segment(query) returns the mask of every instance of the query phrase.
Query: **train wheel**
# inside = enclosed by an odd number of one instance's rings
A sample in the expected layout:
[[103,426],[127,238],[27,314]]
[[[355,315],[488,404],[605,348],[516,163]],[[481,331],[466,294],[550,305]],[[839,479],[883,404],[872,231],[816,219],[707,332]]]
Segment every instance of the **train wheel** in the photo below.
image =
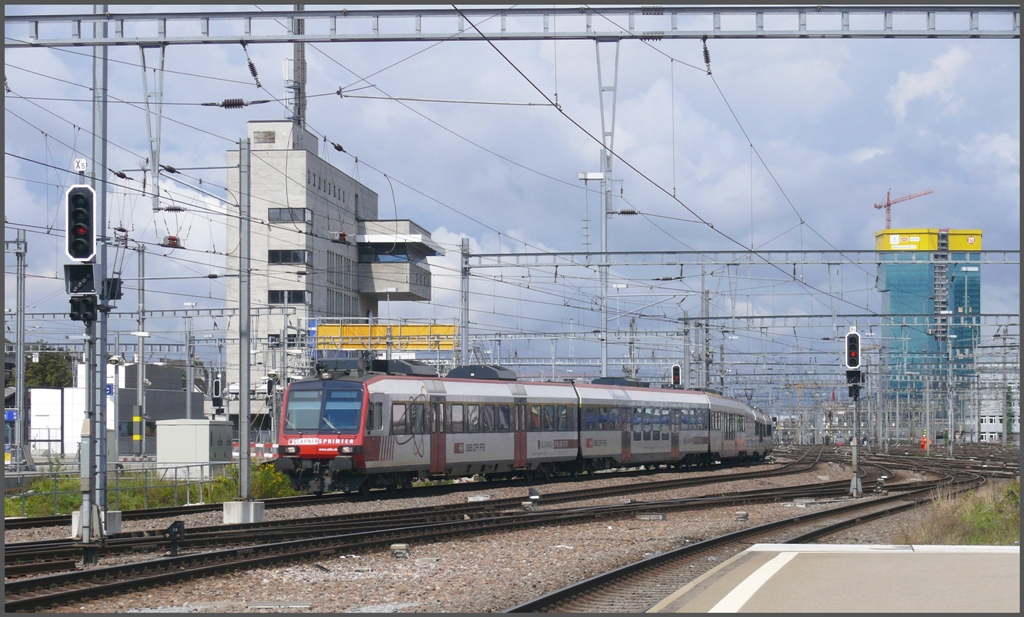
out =
[[370,488],[369,481],[365,481],[359,486],[358,491],[361,497],[368,498],[370,493]]
[[390,495],[394,495],[398,493],[399,489],[399,485],[396,483],[388,483],[385,488],[386,492]]

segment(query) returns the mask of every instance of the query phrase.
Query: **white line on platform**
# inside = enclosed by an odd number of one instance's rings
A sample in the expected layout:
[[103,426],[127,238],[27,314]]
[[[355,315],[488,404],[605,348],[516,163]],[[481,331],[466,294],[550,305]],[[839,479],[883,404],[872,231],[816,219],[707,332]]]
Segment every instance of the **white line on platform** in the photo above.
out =
[[708,611],[712,613],[735,613],[776,573],[798,553],[792,552],[782,552],[751,574]]

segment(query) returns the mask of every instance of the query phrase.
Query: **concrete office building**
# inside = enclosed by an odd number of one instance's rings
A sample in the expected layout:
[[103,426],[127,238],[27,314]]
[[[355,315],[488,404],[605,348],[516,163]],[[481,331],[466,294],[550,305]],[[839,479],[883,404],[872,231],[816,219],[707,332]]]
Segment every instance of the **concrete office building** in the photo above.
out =
[[[945,401],[944,385],[951,377],[955,394],[954,409],[956,417],[968,428],[977,425],[977,405],[970,402],[968,393],[974,380],[974,352],[980,339],[981,251],[982,230],[916,229],[885,229],[875,234],[879,262],[877,288],[882,294],[883,325],[880,373],[877,377],[885,397],[903,396],[915,400],[920,399],[925,389],[924,380],[931,380],[933,396]],[[939,417],[945,418],[944,405],[936,401]]]
[[[258,388],[269,371],[293,377],[306,375],[317,355],[310,345],[318,319],[378,319],[378,301],[430,301],[432,279],[425,258],[443,253],[425,230],[409,220],[378,220],[378,194],[317,155],[318,139],[290,120],[249,122],[247,132],[251,146],[251,240],[250,244],[251,272],[250,387]],[[226,384],[239,382],[238,319],[229,320]],[[227,271],[237,273],[239,260],[238,220],[229,216]],[[238,150],[227,152],[229,200],[238,202]],[[227,278],[227,307],[238,307],[239,279]],[[270,429],[266,406],[252,405],[255,427]]]

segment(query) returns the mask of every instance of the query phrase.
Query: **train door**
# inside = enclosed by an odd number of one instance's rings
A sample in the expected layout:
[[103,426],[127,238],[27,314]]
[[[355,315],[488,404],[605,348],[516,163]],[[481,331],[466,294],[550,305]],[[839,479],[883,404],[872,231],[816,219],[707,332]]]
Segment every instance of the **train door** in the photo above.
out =
[[444,474],[446,465],[446,444],[445,421],[445,398],[441,396],[430,396],[430,403],[430,453],[431,458],[430,469],[430,474]]
[[633,436],[632,433],[632,410],[630,408],[620,407],[618,416],[621,426],[622,461],[626,462],[631,461],[631,444]]
[[514,436],[514,456],[513,467],[519,469],[527,467],[527,407],[525,398],[514,398],[514,410],[512,422],[512,428]]
[[679,448],[680,414],[680,410],[670,410],[669,415],[670,438],[671,458],[673,460],[678,460],[680,455]]

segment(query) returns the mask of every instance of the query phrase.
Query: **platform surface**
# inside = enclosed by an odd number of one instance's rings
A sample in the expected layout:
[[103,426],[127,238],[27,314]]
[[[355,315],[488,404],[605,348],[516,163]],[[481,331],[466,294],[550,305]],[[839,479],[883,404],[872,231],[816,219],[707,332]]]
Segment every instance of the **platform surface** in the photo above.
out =
[[1020,554],[1017,546],[826,545],[756,544],[721,564],[655,605],[648,612],[673,613],[711,612],[834,613],[910,612],[929,613],[965,612],[969,613],[1020,612]]

